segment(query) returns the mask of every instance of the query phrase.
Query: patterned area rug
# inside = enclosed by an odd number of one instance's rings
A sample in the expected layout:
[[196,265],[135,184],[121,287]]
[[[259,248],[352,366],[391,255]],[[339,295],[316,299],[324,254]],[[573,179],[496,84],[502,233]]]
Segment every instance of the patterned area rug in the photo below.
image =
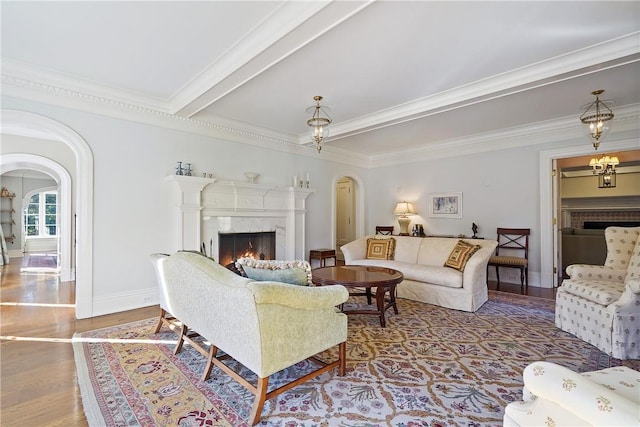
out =
[[26,256],[25,262],[21,270],[26,272],[49,271],[49,272],[57,270],[57,255],[37,254],[30,254]]
[[[377,316],[355,315],[349,316],[348,363],[347,376],[340,377],[333,371],[292,389],[266,402],[260,426],[431,427],[446,425],[483,426],[501,425],[505,404],[521,398],[522,371],[527,364],[537,360],[554,362],[580,372],[624,364],[640,371],[640,361],[622,361],[610,358],[592,346],[554,327],[554,301],[491,291],[490,300],[477,313],[466,313],[402,299],[398,300],[399,316],[388,311],[387,328],[381,328]],[[216,368],[206,383],[199,380],[206,359],[187,344],[177,357],[172,352],[176,334],[164,327],[159,334],[151,334],[156,318],[142,321],[74,335],[74,342],[80,387],[89,424],[93,426],[119,426],[130,425],[153,426],[244,426],[253,402],[253,395]],[[275,375],[269,383],[274,388],[309,369],[308,362],[302,362]],[[328,351],[325,357],[333,358],[336,354]]]

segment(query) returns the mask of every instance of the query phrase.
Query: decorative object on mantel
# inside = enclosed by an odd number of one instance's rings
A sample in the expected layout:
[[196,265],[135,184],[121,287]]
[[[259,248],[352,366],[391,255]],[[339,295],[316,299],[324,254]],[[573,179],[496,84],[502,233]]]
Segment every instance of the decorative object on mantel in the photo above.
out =
[[250,172],[245,172],[244,174],[247,178],[251,184],[255,184],[257,179],[260,175],[256,173]]
[[185,163],[185,164],[184,168],[182,165],[182,161],[177,161],[176,166],[176,175],[192,176],[192,170],[191,163]]
[[476,239],[477,239],[477,237],[478,227],[476,223],[472,223],[472,230],[473,234],[471,238]]
[[426,237],[425,233],[424,232],[424,228],[423,224],[415,224],[413,227],[412,232],[412,236],[417,237]]
[[328,113],[330,110],[328,107],[320,105],[320,101],[324,98],[321,96],[314,96],[315,105],[307,108],[305,112],[313,114],[311,118],[307,120],[307,124],[311,129],[311,138],[315,145],[319,154],[322,148],[321,144],[329,135],[329,126],[332,122],[332,120]]
[[616,166],[620,163],[617,156],[604,156],[599,159],[595,158],[591,159],[589,164],[593,169],[593,174],[598,176],[598,184],[599,188],[612,188],[616,187]]
[[400,229],[399,235],[409,236],[408,228],[410,221],[407,215],[413,215],[417,214],[414,207],[413,207],[412,203],[406,201],[398,202],[393,213],[395,215],[399,215],[398,221]]
[[597,150],[602,138],[607,134],[610,129],[611,125],[610,121],[613,119],[614,115],[609,105],[613,103],[610,101],[600,101],[599,96],[605,91],[601,89],[591,92],[596,97],[595,101],[582,107],[584,111],[580,117],[581,122],[586,125],[588,133],[593,142],[594,149]]

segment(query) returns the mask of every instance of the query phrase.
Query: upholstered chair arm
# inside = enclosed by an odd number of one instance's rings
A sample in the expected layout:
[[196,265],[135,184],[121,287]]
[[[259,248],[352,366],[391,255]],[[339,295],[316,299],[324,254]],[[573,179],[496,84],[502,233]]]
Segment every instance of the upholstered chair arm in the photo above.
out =
[[316,310],[324,308],[337,306],[346,302],[349,296],[347,289],[343,286],[339,285],[311,287],[292,285],[279,282],[259,281],[249,282],[247,286],[253,292],[256,304],[275,304],[299,309],[310,310]]
[[[463,273],[463,288],[468,289],[475,289],[486,288],[486,277],[487,265],[491,256],[493,255],[498,243],[497,241],[485,240],[481,242],[481,247],[469,260],[465,266]],[[470,240],[465,240],[466,243],[477,244],[477,242]]]
[[[556,403],[560,407],[574,415],[595,425],[637,426],[639,421],[638,414],[638,408],[636,404],[613,390],[595,382],[584,376],[565,367],[548,362],[534,362],[525,368],[523,376],[525,386],[538,400],[542,399]],[[554,419],[554,413],[545,414],[548,418]]]
[[366,259],[366,254],[367,238],[360,238],[341,246],[341,250],[344,256],[345,260],[345,264],[349,265],[353,260]]
[[605,266],[600,266],[584,264],[574,264],[567,267],[566,270],[571,279],[588,279],[609,281],[623,283],[626,275],[626,270]]
[[[623,292],[619,299],[607,306],[607,310],[613,314],[620,316],[621,315],[631,316],[634,317],[637,324],[636,330],[640,330],[640,280],[629,280],[626,284]],[[626,321],[623,325],[627,325]]]

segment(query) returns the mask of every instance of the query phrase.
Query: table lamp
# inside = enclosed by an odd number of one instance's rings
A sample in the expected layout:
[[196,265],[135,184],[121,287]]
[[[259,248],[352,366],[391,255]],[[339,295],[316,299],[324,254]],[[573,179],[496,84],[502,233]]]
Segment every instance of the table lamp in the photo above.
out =
[[411,202],[403,201],[402,202],[398,202],[393,213],[395,215],[401,215],[398,219],[400,230],[399,235],[409,235],[408,230],[410,220],[407,215],[413,215],[417,214]]

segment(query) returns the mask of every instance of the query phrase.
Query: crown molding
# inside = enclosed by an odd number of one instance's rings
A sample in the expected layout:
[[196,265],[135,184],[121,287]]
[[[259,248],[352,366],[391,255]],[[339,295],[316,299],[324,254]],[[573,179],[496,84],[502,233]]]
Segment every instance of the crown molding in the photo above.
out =
[[392,108],[336,124],[332,128],[332,140],[338,139],[413,120],[499,98],[589,74],[635,62],[640,61],[640,46],[638,39],[640,32],[635,32],[624,36],[507,72],[423,98]]
[[75,92],[99,98],[107,99],[111,102],[119,102],[125,104],[129,104],[165,112],[169,112],[166,100],[140,94],[130,91],[85,80],[52,70],[37,68],[23,62],[8,58],[2,58],[2,74],[4,83],[4,76],[18,76],[12,78],[29,82],[28,86],[33,89],[39,85],[45,90],[53,95],[49,88],[54,87],[60,91]]
[[[217,119],[203,120],[173,114],[165,107],[167,103],[73,79],[68,76],[38,71],[14,61],[4,59],[1,79],[3,96],[11,96],[112,117],[180,130],[308,157],[317,157],[316,149],[308,143],[307,134],[297,136],[275,132],[246,124],[226,122]],[[640,31],[629,35],[487,79],[412,102],[401,106],[332,126],[332,140],[427,116],[515,93],[599,70],[605,67],[616,67],[626,63],[640,61],[640,46],[637,42]],[[322,155],[324,160],[367,168],[371,168],[529,145],[574,138],[582,133],[572,117],[441,142],[420,148],[372,156],[358,155],[330,146],[323,146]],[[616,109],[616,128],[625,121],[623,109]],[[635,126],[637,130],[638,107],[632,107]],[[359,9],[365,7],[370,3],[359,3]]]
[[[317,157],[317,151],[313,146],[300,144],[296,138],[289,135],[267,132],[263,128],[258,132],[254,128],[236,123],[237,127],[228,125],[222,122],[217,123],[174,115],[167,112],[72,90],[3,74],[1,80],[3,96],[10,96],[67,108],[75,109],[100,115],[198,134],[267,149],[308,157]],[[368,163],[368,159],[332,148],[322,148],[323,159],[363,167]]]
[[[392,152],[370,157],[369,167],[373,168],[418,162],[500,150],[540,145],[583,138],[588,142],[584,135],[583,126],[575,115],[558,119],[535,123],[472,136],[429,144],[419,148]],[[616,109],[611,132],[607,140],[614,140],[617,134],[621,134],[631,131],[636,133],[636,138],[640,149],[640,104],[627,105]]]

